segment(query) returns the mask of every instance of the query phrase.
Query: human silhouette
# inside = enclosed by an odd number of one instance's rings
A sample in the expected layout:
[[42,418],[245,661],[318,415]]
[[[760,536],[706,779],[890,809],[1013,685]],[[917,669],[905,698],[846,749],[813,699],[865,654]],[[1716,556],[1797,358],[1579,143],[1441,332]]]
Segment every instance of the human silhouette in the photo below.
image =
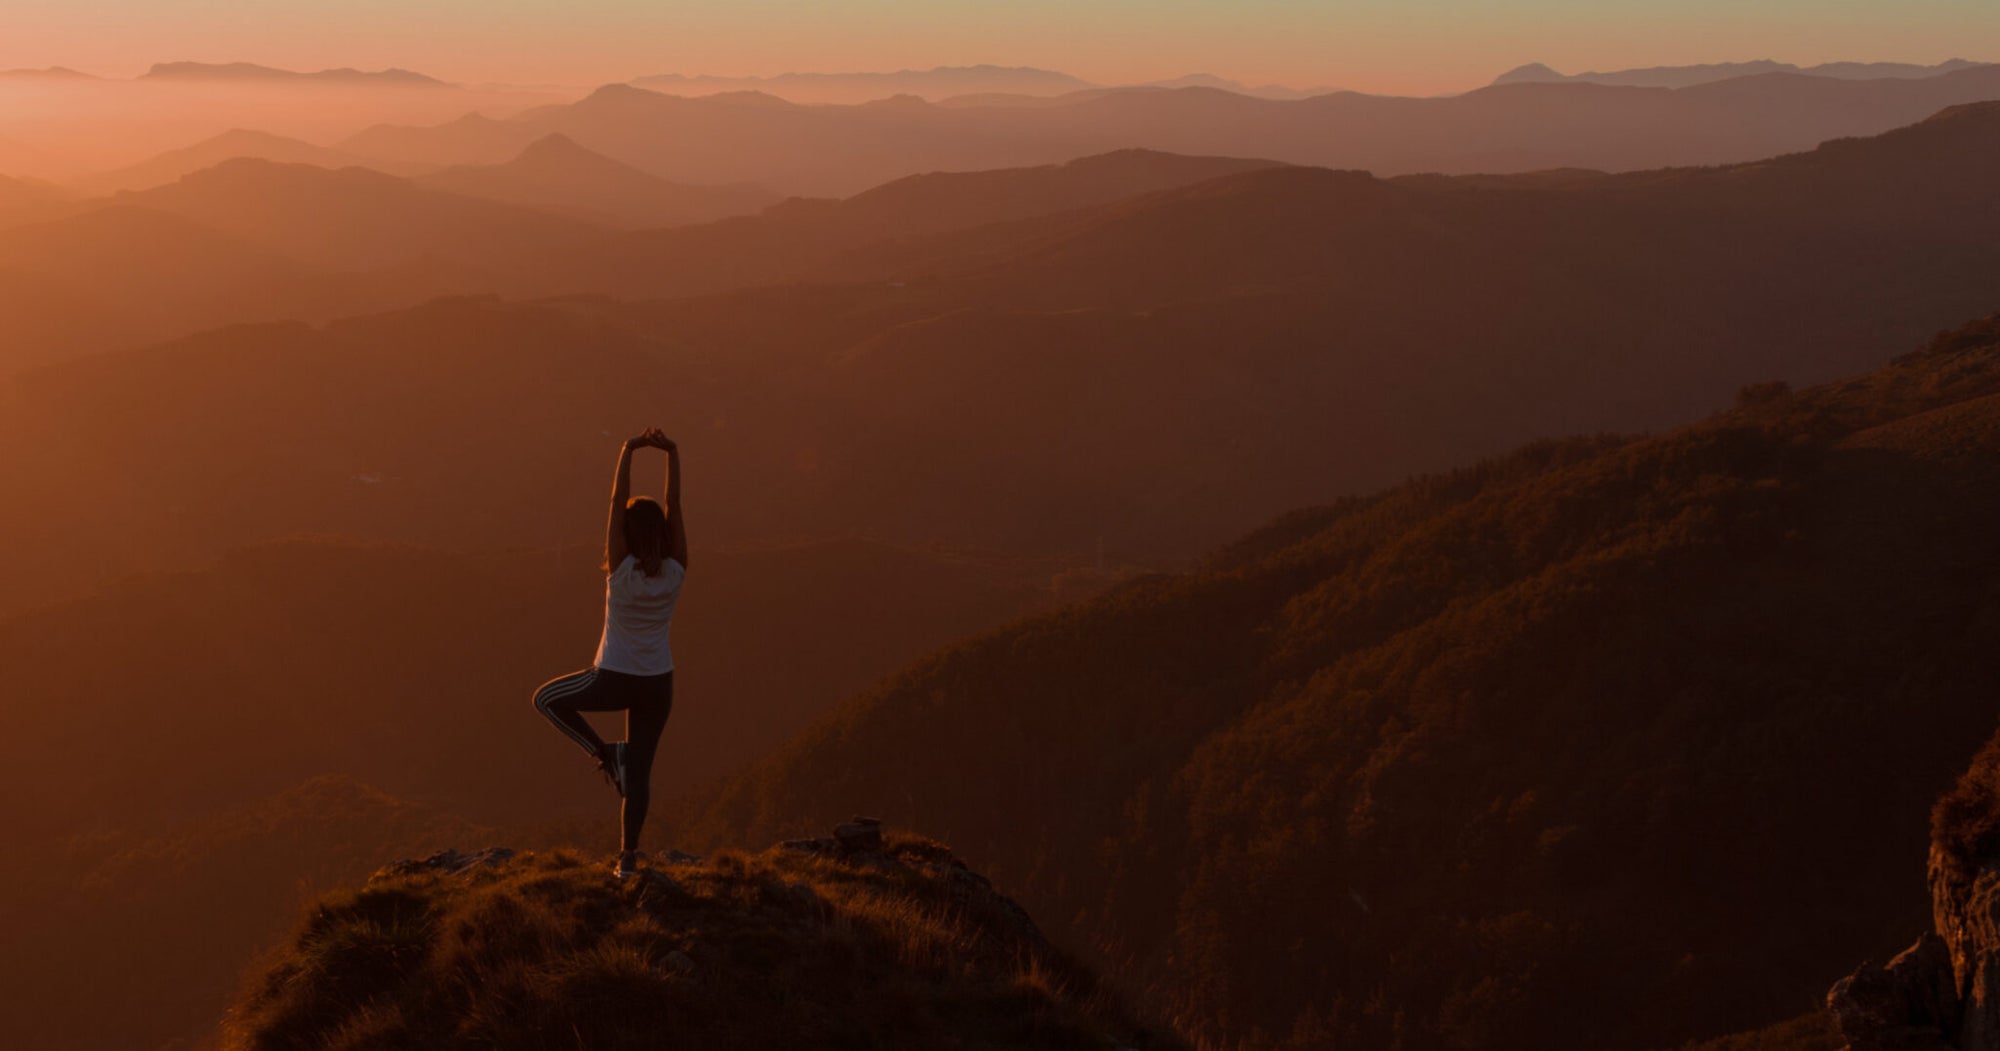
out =
[[[669,627],[686,571],[688,552],[680,499],[681,467],[677,444],[655,428],[625,442],[619,454],[607,528],[605,554],[606,591],[604,625],[593,666],[546,682],[534,692],[533,706],[586,752],[622,796],[620,853],[614,870],[620,878],[634,874],[640,834],[649,806],[652,765],[673,701],[673,662],[669,645]],[[664,506],[649,497],[629,497],[632,453],[641,448],[659,448],[668,459]],[[613,743],[604,742],[581,712],[626,711],[626,740]]]

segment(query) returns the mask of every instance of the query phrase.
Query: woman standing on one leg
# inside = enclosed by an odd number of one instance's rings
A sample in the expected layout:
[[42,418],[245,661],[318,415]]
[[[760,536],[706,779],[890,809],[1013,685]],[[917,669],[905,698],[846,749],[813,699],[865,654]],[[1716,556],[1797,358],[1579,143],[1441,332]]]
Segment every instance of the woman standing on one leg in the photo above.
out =
[[[681,468],[676,443],[655,429],[627,441],[620,451],[606,537],[606,602],[604,626],[593,667],[547,682],[534,693],[534,707],[587,752],[623,797],[621,847],[615,872],[622,877],[635,872],[639,836],[649,805],[652,762],[672,705],[673,666],[669,645],[669,625],[684,577],[688,555],[680,498]],[[667,452],[666,508],[648,497],[629,498],[631,457],[636,449],[650,447]],[[626,741],[607,744],[580,713],[619,710],[627,712]]]

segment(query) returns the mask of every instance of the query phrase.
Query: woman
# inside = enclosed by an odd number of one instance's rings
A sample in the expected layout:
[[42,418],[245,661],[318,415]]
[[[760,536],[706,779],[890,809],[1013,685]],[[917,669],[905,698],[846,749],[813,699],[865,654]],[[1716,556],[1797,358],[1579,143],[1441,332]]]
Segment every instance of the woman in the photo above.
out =
[[[639,835],[649,806],[651,767],[672,704],[673,664],[669,647],[669,624],[685,574],[688,555],[680,498],[681,470],[676,443],[655,428],[624,443],[619,456],[606,537],[606,595],[604,627],[593,666],[546,683],[534,693],[534,707],[586,751],[623,797],[621,846],[615,871],[622,878],[635,873]],[[629,498],[631,456],[638,448],[662,448],[668,457],[665,508],[648,497]],[[580,712],[626,711],[626,741],[605,743]]]

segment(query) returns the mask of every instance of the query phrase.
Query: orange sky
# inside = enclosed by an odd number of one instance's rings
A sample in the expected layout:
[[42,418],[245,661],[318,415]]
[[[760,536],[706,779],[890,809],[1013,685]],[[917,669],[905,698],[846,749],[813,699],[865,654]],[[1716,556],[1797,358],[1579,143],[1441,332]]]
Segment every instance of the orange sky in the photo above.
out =
[[0,44],[0,68],[61,64],[104,75],[133,76],[157,60],[252,61],[291,68],[402,66],[457,80],[594,84],[663,72],[735,74],[899,68],[984,62],[1058,69],[1101,82],[1130,82],[1204,70],[1243,80],[1403,93],[1434,93],[1476,87],[1514,65],[1539,60],[1567,71],[1770,57],[1804,64],[1840,58],[1934,62],[1949,57],[2000,58],[2000,4],[1984,0],[1762,0],[1271,0],[1196,3],[1183,0],[1014,0],[1002,4],[956,0],[705,0],[258,0],[6,0],[9,16]]

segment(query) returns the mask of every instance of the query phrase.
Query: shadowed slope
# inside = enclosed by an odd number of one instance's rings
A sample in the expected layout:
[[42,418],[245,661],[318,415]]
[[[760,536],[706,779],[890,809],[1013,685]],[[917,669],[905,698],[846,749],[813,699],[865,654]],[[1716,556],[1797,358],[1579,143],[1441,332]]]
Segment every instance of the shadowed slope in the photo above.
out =
[[[282,937],[303,896],[363,879],[379,857],[428,853],[454,843],[492,838],[490,831],[443,812],[396,798],[345,777],[320,777],[261,800],[155,832],[131,827],[98,828],[37,850],[17,848],[0,865],[0,916],[9,934],[0,956],[0,980],[10,992],[0,1006],[0,1021],[16,1045],[50,1050],[169,1046],[210,1033],[253,954]],[[120,1006],[114,1011],[91,1009],[91,998],[109,996]]]
[[1799,1014],[1850,960],[1896,944],[1921,908],[1905,858],[1922,849],[1921,811],[1990,728],[2000,625],[2000,571],[1988,530],[2000,502],[2000,320],[1987,320],[1864,378],[1796,394],[1752,388],[1736,411],[1656,438],[1570,440],[1283,520],[1215,555],[1200,573],[1145,581],[934,656],[910,668],[700,805],[705,839],[772,836],[860,807],[935,829],[1016,887],[1039,916],[1147,976],[1157,1005],[1196,1037],[1251,1046],[1660,1046]]

